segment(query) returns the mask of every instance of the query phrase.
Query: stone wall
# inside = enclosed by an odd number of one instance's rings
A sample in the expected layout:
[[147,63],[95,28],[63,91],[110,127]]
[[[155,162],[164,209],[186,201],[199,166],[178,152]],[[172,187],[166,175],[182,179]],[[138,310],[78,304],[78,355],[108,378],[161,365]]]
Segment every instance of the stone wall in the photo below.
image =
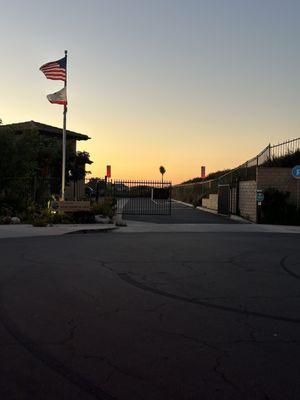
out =
[[218,194],[210,194],[208,198],[203,198],[202,201],[202,205],[203,207],[217,211],[218,209]]
[[257,177],[257,189],[263,191],[269,188],[273,188],[277,189],[281,191],[286,191],[290,192],[290,196],[289,200],[291,204],[296,204],[297,200],[297,179],[293,178],[291,172],[293,168],[269,167],[259,167]]
[[240,181],[239,186],[239,207],[240,215],[245,218],[251,221],[256,222],[256,217],[257,219],[256,212],[256,181]]

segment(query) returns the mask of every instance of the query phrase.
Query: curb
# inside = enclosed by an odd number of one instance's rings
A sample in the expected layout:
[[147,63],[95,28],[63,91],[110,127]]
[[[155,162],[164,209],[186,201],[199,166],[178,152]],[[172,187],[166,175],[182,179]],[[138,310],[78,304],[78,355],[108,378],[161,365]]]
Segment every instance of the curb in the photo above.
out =
[[75,226],[73,225],[71,226],[67,224],[54,227],[55,226],[41,227],[34,227],[28,224],[23,225],[21,224],[13,227],[7,226],[2,230],[0,226],[0,240],[5,239],[29,238],[38,237],[47,237],[62,236],[70,234],[84,234],[96,232],[98,233],[101,232],[105,233],[118,228],[113,224],[108,225],[104,224],[97,224],[89,226],[88,224],[79,224]]
[[118,229],[117,225],[112,227],[105,228],[87,229],[81,229],[74,231],[63,233],[62,235],[82,234],[86,234],[97,233],[101,232],[102,233],[107,233],[114,230]]

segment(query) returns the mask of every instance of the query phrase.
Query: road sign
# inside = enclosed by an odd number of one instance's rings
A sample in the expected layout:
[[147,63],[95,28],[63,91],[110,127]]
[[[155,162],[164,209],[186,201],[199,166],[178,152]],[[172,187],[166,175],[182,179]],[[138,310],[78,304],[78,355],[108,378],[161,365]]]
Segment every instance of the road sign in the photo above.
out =
[[300,179],[300,165],[295,165],[297,166],[293,167],[292,172],[292,176],[296,179]]
[[264,200],[264,193],[261,191],[257,191],[256,196],[256,200],[259,204],[260,203]]

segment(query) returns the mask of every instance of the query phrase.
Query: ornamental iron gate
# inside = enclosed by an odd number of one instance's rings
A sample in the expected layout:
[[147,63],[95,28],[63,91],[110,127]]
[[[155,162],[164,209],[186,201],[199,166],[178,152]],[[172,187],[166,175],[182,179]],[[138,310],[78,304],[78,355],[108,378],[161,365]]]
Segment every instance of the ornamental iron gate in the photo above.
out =
[[171,215],[171,182],[130,180],[99,180],[97,187],[97,197],[101,202],[101,198],[110,197],[114,198],[116,203],[116,210],[117,214],[130,215]]

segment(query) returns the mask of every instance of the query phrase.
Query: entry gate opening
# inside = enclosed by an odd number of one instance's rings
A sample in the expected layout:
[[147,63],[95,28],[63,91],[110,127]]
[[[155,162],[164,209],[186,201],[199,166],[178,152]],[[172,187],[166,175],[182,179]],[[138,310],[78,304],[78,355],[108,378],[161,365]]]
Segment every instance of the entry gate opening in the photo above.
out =
[[230,214],[230,186],[226,184],[227,185],[218,185],[218,212],[219,214],[228,215]]
[[171,182],[130,180],[106,180],[101,182],[103,190],[100,193],[100,200],[101,196],[114,198],[116,202],[116,210],[117,214],[130,215],[171,215]]

